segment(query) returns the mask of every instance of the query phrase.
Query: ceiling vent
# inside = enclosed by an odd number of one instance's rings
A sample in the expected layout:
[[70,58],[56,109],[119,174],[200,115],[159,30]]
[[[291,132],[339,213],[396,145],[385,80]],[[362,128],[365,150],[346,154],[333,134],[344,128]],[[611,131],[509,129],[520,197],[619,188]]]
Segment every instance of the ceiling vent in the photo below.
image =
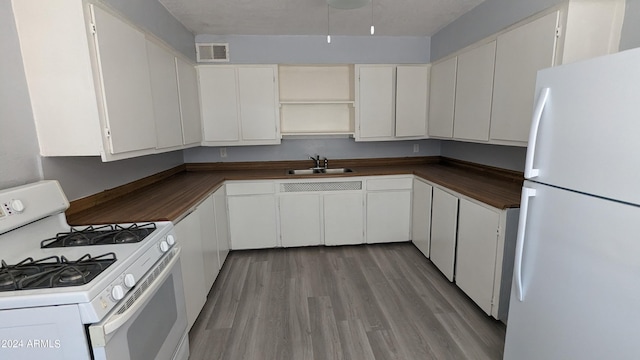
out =
[[196,43],[197,62],[229,62],[229,43]]

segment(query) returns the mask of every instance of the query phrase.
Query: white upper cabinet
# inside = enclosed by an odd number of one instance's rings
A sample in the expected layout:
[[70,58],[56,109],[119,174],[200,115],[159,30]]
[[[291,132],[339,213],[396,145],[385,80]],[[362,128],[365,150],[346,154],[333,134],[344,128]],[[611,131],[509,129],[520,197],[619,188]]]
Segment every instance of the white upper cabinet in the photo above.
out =
[[149,42],[145,33],[114,12],[89,2],[80,0],[20,0],[12,3],[20,42],[23,62],[42,156],[101,156],[103,161],[112,161],[182,148],[179,114],[176,121],[176,104],[175,69],[169,69],[170,50],[166,53]]
[[145,38],[144,34],[98,7],[91,6],[92,14],[96,30],[95,38],[96,50],[100,65],[98,69],[102,95],[105,101],[104,110],[106,117],[107,137],[110,144],[112,154],[155,148],[156,142],[153,104]]
[[618,51],[625,4],[624,0],[572,0],[558,7],[552,12],[497,36],[497,45],[490,139],[493,143],[522,146],[527,145],[533,108],[535,82],[537,71],[544,68],[611,53]]
[[452,138],[453,134],[454,108],[456,92],[456,82],[457,56],[449,59],[433,64],[431,68],[431,79],[429,97],[429,117],[428,133],[430,137],[445,138]]
[[275,144],[280,143],[278,96],[277,83],[277,67],[272,65],[257,65],[255,66],[199,66],[198,71],[200,88],[203,131],[203,145],[223,146],[242,145]]
[[236,142],[240,140],[238,100],[236,76],[236,69],[232,67],[225,67],[212,66],[208,67],[199,67],[198,70],[201,101],[201,112],[203,128],[203,142]]
[[178,81],[180,110],[182,130],[182,143],[185,145],[198,145],[202,140],[202,131],[200,109],[198,89],[198,80],[196,71],[194,66],[178,57],[175,58]]
[[496,41],[488,43],[458,55],[457,68],[453,138],[458,139],[489,141],[489,136],[494,72]]
[[176,68],[175,63],[175,56],[167,50],[151,41],[147,40],[147,50],[155,119],[157,147],[162,148],[178,147],[183,144],[182,137],[182,127],[180,117],[180,109]]
[[359,139],[366,139],[389,138],[394,136],[394,127],[393,123],[394,119],[395,75],[393,66],[381,65],[379,66],[359,66],[358,71],[359,81],[357,105],[358,109],[358,129],[357,133]]
[[571,0],[523,20],[500,32],[469,46],[432,65],[431,73],[428,133],[430,137],[516,146],[527,146],[535,95],[534,91],[537,71],[552,66],[615,52],[618,48],[624,11],[624,0]]
[[533,106],[536,75],[538,70],[553,66],[556,46],[556,31],[559,19],[559,12],[555,12],[498,36],[497,41],[496,61],[490,136],[492,140],[499,140],[526,143],[528,136]]
[[276,74],[276,67],[248,67],[246,68],[238,68],[238,78],[240,105],[241,133],[243,140],[254,141],[275,141],[279,138],[277,108],[278,110],[278,98],[275,84]]
[[429,65],[356,65],[356,70],[358,81],[356,103],[356,141],[399,140],[406,138],[424,138],[426,134]]
[[428,101],[429,73],[429,66],[402,66],[398,65],[396,69],[396,100],[395,137],[422,137],[426,136]]

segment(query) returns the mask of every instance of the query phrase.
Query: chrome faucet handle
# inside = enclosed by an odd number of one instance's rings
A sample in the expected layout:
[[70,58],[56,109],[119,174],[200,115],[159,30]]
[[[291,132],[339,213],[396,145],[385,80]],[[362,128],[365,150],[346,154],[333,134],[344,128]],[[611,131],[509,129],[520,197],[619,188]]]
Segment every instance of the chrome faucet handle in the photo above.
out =
[[328,167],[328,158],[325,157],[323,158],[324,162],[323,166],[326,170]]

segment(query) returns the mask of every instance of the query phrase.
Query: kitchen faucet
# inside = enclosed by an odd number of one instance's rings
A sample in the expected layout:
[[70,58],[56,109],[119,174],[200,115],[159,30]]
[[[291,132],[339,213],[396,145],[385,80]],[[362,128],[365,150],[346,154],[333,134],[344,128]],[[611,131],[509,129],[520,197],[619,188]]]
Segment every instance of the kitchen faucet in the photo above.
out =
[[[318,169],[322,168],[326,169],[328,166],[328,159],[325,157],[322,158],[322,160],[321,159],[320,155],[317,155],[316,153],[315,157],[310,155],[308,155],[309,157],[309,159],[313,160],[315,164],[315,166],[314,168]],[[323,165],[321,168],[320,163],[322,161],[323,161],[324,161]]]

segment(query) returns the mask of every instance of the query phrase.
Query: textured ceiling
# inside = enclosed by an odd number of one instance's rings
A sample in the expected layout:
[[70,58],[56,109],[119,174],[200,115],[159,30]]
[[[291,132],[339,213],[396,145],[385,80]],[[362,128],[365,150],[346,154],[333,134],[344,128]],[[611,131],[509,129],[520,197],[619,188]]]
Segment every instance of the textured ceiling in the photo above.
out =
[[[361,9],[344,10],[328,8],[325,0],[159,0],[179,21],[196,34],[229,35],[326,35],[328,24],[332,35],[368,35],[372,21],[372,8],[370,3]],[[485,0],[373,0],[373,21],[377,35],[396,36],[430,36],[446,25]]]

